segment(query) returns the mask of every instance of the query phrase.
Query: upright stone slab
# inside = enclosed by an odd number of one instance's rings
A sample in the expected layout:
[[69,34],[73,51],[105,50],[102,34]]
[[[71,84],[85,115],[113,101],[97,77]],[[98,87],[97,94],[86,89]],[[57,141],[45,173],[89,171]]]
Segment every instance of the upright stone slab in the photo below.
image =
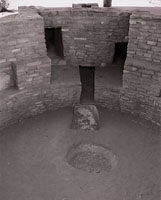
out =
[[4,90],[10,87],[10,75],[9,75],[5,73],[1,73],[0,76],[0,91]]
[[78,105],[74,107],[73,119],[72,124],[72,128],[74,129],[91,130],[91,131],[99,129],[99,114],[96,106],[94,105]]

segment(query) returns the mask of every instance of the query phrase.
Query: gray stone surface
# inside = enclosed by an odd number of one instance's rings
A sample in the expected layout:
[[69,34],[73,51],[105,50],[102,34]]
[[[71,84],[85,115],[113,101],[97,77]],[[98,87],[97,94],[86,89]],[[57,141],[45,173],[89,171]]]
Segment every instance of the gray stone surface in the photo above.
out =
[[[97,8],[81,8],[81,3],[78,8],[61,8],[53,10],[53,9],[40,8],[38,11],[44,19],[44,23],[45,27],[62,27],[63,44],[64,50],[65,59],[68,65],[79,66],[79,65],[84,66],[103,66],[113,61],[115,42],[127,42],[127,39],[129,27],[129,23],[130,11],[122,11],[118,9]],[[108,9],[108,11],[103,10]]]
[[95,130],[99,129],[99,114],[96,106],[94,105],[78,105],[74,107],[73,119],[72,124],[72,128],[76,129],[89,130]]
[[[132,113],[157,125],[161,126],[161,62],[161,29],[160,12],[159,8],[153,10],[153,13],[144,11],[148,8],[140,9],[134,12],[134,8],[76,8],[40,8],[37,10],[33,8],[21,7],[18,14],[1,18],[0,23],[0,91],[0,127],[14,122],[19,119],[48,110],[64,106],[71,106],[79,102],[81,85],[78,70],[78,66],[95,66],[99,68],[103,67],[108,69],[113,59],[115,43],[120,42],[128,42],[128,51],[123,74],[122,87],[116,89],[107,83],[106,72],[98,78],[97,69],[96,72],[95,97],[95,102],[99,105],[124,112]],[[44,35],[44,27],[62,27],[62,31],[64,52],[64,61],[58,61],[54,60],[54,66],[51,71],[51,62],[47,54]],[[16,80],[16,84],[9,84],[9,76],[5,78],[4,73],[10,76],[12,80]],[[11,63],[15,63],[15,79],[12,75]],[[62,65],[69,67],[64,70]],[[74,66],[78,72],[73,72]],[[13,85],[17,86],[13,91]],[[52,76],[55,78],[53,82]]]
[[7,73],[4,73],[0,74],[0,91],[7,89],[10,85],[10,75],[6,74]]

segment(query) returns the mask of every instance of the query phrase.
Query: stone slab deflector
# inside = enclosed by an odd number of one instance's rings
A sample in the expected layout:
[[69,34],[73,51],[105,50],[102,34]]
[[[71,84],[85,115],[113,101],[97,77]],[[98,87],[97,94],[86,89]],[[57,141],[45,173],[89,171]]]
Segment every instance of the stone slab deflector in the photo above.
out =
[[84,104],[80,105],[76,105],[74,108],[73,117],[71,128],[75,129],[79,129],[92,131],[100,129],[99,128],[99,114],[96,106],[95,105],[91,105]]

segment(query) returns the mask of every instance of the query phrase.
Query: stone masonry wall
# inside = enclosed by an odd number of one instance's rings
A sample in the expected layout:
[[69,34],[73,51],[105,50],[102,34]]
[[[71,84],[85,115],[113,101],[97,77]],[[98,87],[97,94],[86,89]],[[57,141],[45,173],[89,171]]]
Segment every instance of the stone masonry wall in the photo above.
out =
[[76,8],[71,8],[39,9],[39,14],[44,17],[45,27],[49,28],[56,27],[62,27],[63,40],[65,59],[69,65],[73,65],[77,67],[80,65],[85,66],[106,66],[107,63],[112,63],[114,54],[115,43],[120,42],[127,42],[128,31],[129,27],[129,17],[130,13],[127,11],[122,11],[118,9],[106,8],[99,8],[82,8],[74,9]]
[[1,48],[0,59],[0,73],[4,73],[8,74],[12,77],[11,69],[11,65],[14,63],[17,78],[16,83],[19,89],[39,87],[41,83],[45,84],[49,84],[50,80],[50,70],[51,72],[50,63],[50,59],[47,57],[45,44],[44,39],[44,31],[42,27],[44,26],[43,19],[35,12],[31,9],[30,13],[26,14],[20,11],[20,14],[8,17],[5,17],[0,20],[0,27],[1,25],[0,34],[0,44]]
[[[116,88],[110,87],[106,85],[96,77],[97,84],[95,92],[96,104],[124,112],[131,113],[145,119],[152,121],[154,124],[161,125],[161,57],[161,23],[160,16],[145,12],[133,11],[130,20],[130,30],[128,25],[130,12],[112,8],[64,9],[38,9],[39,16],[35,8],[25,8],[21,7],[18,15],[5,17],[0,19],[0,87],[0,117],[0,128],[28,116],[43,112],[46,110],[58,108],[64,106],[70,106],[79,103],[80,91],[81,88],[78,65],[103,66],[112,61],[115,42],[123,42],[127,41],[128,28],[129,32],[128,54],[124,68],[123,81],[123,86]],[[44,27],[62,27],[63,39],[65,58],[68,64],[65,66],[54,66],[53,73],[53,79],[51,84],[51,62],[47,55],[45,40]]]
[[[19,10],[19,14],[6,17],[0,19],[0,73],[0,77],[10,76],[8,85],[2,80],[1,85],[0,100],[0,126],[13,122],[24,117],[24,116],[28,116],[32,113],[40,112],[45,109],[41,105],[41,100],[40,100],[42,88],[48,87],[50,80],[50,60],[47,56],[44,37],[44,31],[42,27],[44,26],[43,20],[37,13],[34,9],[30,9],[27,14]],[[16,79],[14,85],[12,83],[12,79]],[[12,67],[14,66],[14,72]]]
[[161,16],[153,14],[146,12],[136,11],[131,15],[130,22],[129,37],[128,50],[128,54],[125,65],[124,69],[123,82],[123,87],[124,91],[121,99],[122,103],[122,110],[130,111],[157,124],[161,124]]
[[[0,94],[0,127],[4,126],[22,119],[25,117],[37,114],[49,109],[53,109],[58,107],[71,105],[79,100],[80,90],[80,84],[78,84],[73,81],[63,84],[50,84],[51,72],[51,62],[47,55],[45,41],[44,26],[44,22],[42,17],[38,15],[36,9],[32,8],[27,9],[22,7],[19,11],[19,14],[5,17],[0,19],[0,80],[1,89]],[[16,87],[13,87],[11,79],[13,75],[11,66],[14,66],[15,71]],[[5,80],[1,79],[5,77]]]

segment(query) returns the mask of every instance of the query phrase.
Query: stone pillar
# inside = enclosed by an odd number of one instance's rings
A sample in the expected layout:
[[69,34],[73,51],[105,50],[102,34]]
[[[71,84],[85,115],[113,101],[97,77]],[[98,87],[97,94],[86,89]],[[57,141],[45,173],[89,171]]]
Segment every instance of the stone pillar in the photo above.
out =
[[103,6],[106,7],[111,7],[112,3],[112,0],[103,0]]
[[99,114],[96,106],[94,105],[76,105],[74,108],[73,118],[71,128],[76,129],[80,129],[90,131],[98,130],[99,128]]

